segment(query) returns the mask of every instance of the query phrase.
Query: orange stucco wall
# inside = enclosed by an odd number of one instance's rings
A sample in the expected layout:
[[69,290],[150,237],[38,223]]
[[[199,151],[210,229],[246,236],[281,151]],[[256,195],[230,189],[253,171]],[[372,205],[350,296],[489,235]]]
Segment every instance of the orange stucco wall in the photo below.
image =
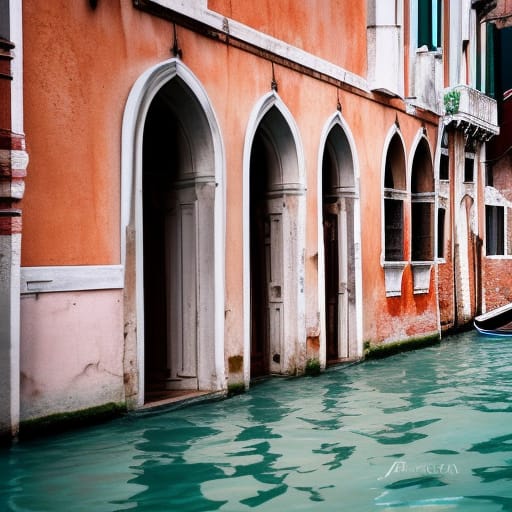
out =
[[253,2],[233,2],[229,0],[208,0],[208,8],[226,16],[327,60],[362,76],[366,75],[366,2],[349,2],[342,0],[312,0],[301,2],[290,0],[276,2],[272,0]]
[[[24,223],[22,266],[105,264],[119,263],[120,131],[124,106],[130,88],[142,69],[168,57],[168,24],[134,10],[130,3],[104,2],[98,10],[92,11],[86,2],[67,2],[63,0],[48,2],[30,0],[23,3],[24,31],[25,129],[30,160],[25,197],[23,201]],[[132,37],[137,33],[144,33],[145,37]],[[156,36],[159,28],[161,37]]]
[[[135,9],[131,2],[100,2],[94,12],[83,2],[25,0],[23,4],[25,21],[25,110],[27,145],[31,158],[24,202],[23,266],[58,265],[113,264],[120,262],[120,155],[122,118],[126,99],[135,80],[148,68],[171,57],[172,24]],[[406,115],[399,100],[373,101],[371,95],[358,95],[276,64],[275,71],[279,94],[297,122],[305,154],[307,187],[307,213],[305,263],[306,331],[314,333],[319,329],[318,283],[317,180],[320,137],[325,123],[335,113],[338,95],[345,119],[354,136],[360,172],[364,322],[362,338],[376,341],[400,338],[437,330],[433,271],[429,294],[413,295],[411,268],[405,268],[401,298],[386,299],[381,261],[381,167],[384,140],[397,118],[405,141],[407,162],[414,139],[424,123],[432,152],[436,138],[435,126],[418,117]],[[243,335],[242,286],[242,165],[244,138],[250,114],[257,100],[270,91],[271,69],[269,61],[179,27],[178,35],[184,61],[204,86],[218,118],[225,147],[226,171],[226,311],[225,338],[226,356],[240,354]],[[365,12],[349,2],[317,2],[313,10],[310,3],[292,2],[242,4],[211,0],[209,7],[365,76],[366,68]],[[406,220],[406,240],[410,224]]]

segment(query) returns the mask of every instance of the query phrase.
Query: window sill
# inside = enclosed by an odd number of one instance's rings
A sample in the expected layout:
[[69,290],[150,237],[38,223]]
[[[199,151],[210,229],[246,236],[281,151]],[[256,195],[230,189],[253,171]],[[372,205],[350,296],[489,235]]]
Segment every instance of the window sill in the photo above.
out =
[[406,261],[383,261],[383,266],[385,274],[385,279],[386,297],[392,297],[401,296],[401,292],[402,278],[403,272],[407,263]]
[[410,263],[413,271],[414,290],[414,294],[425,294],[429,292],[430,286],[430,280],[431,270],[434,263],[431,261],[416,261]]

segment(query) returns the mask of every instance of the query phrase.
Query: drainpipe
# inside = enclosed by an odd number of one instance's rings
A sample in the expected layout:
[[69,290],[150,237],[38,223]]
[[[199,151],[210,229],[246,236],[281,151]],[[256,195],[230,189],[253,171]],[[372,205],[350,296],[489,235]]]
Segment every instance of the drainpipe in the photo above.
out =
[[18,433],[20,413],[20,266],[21,244],[21,212],[18,202],[23,198],[25,174],[28,161],[23,133],[22,70],[22,51],[21,0],[0,0],[0,440],[9,440]]

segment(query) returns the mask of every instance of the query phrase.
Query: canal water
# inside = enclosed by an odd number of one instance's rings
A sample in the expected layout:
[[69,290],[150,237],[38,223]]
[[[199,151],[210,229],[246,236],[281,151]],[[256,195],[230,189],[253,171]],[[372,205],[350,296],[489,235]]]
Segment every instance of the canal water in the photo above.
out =
[[229,399],[158,413],[129,415],[103,425],[39,440],[23,442],[0,453],[0,511],[119,511],[123,510],[166,511],[363,511],[416,510],[512,511],[512,341],[487,339],[470,332],[449,338],[433,347],[354,365],[330,369],[320,376],[291,379],[271,379],[253,387],[248,393]]

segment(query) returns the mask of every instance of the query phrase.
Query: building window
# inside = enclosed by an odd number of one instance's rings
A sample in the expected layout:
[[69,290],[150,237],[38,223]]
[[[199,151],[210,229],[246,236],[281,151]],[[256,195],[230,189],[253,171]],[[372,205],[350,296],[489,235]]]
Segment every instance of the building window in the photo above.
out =
[[418,0],[418,47],[427,46],[429,50],[434,51],[441,47],[442,22],[442,0]]
[[386,158],[384,182],[384,257],[386,261],[403,261],[404,257],[404,208],[403,204],[406,196],[406,186],[405,157],[401,140],[397,133],[395,134],[390,142]]
[[445,226],[446,210],[443,208],[438,208],[437,232],[437,258],[441,259],[445,259]]
[[412,261],[431,261],[434,252],[433,243],[434,237],[432,220],[433,216],[433,203],[429,202],[413,202],[411,206],[411,222],[413,227],[412,232],[412,253],[411,255]]
[[464,175],[464,182],[468,183],[472,183],[474,180],[474,158],[470,157],[471,156],[466,156],[465,158]]
[[476,151],[477,151],[476,141],[472,138],[468,138],[465,144],[465,152],[464,175],[464,182],[469,183],[474,182],[474,167]]
[[411,241],[412,243],[411,254],[412,261],[432,261],[434,257],[434,183],[432,165],[429,146],[426,139],[422,138],[416,150],[413,161],[411,181]]
[[384,207],[385,205],[385,217],[386,221],[385,230],[385,261],[403,261],[403,201],[389,198],[385,198]]
[[445,129],[442,135],[441,142],[439,170],[439,179],[445,181],[449,180],[449,147],[448,149],[449,141],[449,136],[447,130]]
[[505,243],[504,228],[505,224],[504,206],[486,205],[486,255],[505,255]]
[[489,163],[489,164],[486,165],[485,170],[485,185],[493,187],[494,185],[494,178],[493,165]]
[[449,160],[448,151],[443,149],[441,149],[439,176],[440,180],[445,180],[445,181],[449,180]]

